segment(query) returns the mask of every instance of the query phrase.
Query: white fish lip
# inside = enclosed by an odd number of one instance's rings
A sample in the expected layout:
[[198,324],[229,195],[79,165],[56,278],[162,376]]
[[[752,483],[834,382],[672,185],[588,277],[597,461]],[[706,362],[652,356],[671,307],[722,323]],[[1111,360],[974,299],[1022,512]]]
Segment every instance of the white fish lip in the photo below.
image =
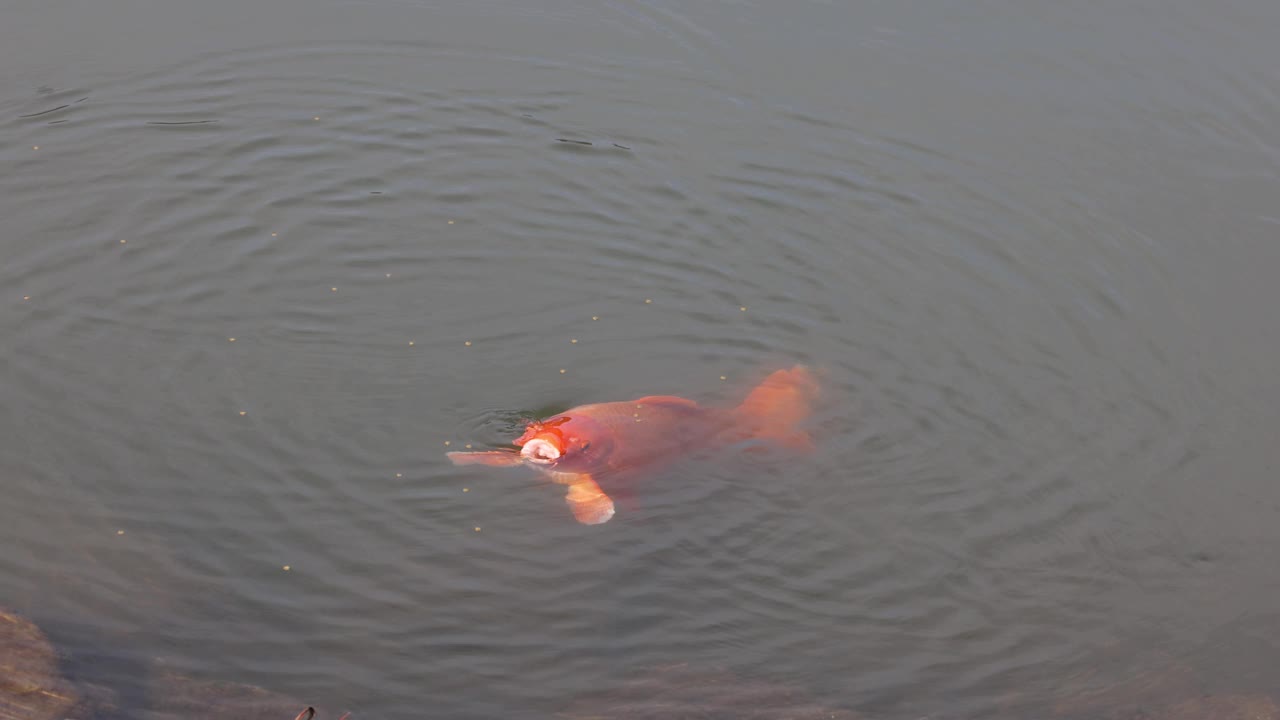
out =
[[561,456],[559,449],[552,443],[543,439],[535,438],[526,442],[521,449],[521,457],[528,461],[541,464],[550,464],[556,462]]

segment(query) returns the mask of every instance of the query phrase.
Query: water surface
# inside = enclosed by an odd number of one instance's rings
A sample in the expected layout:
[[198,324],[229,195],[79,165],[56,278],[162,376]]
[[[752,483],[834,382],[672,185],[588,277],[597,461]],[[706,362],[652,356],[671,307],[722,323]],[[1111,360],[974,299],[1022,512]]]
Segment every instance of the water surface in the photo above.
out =
[[[149,667],[250,683],[368,717],[550,717],[582,696],[678,662],[796,688],[823,703],[886,718],[1028,716],[1076,688],[1119,682],[1173,659],[1212,689],[1232,690],[1238,666],[1263,690],[1280,691],[1274,620],[1280,545],[1277,426],[1280,109],[1280,5],[1259,0],[1091,5],[1047,2],[802,3],[645,1],[196,3],[115,0],[85,6],[11,3],[0,26],[0,333],[0,544],[0,603],[40,621],[80,676],[122,688],[141,711]],[[769,370],[799,361],[825,371],[816,453],[806,458],[701,456],[648,478],[636,505],[600,528],[573,524],[558,489],[527,473],[450,466],[445,445],[501,445],[531,416],[582,403],[664,393],[729,404]]]

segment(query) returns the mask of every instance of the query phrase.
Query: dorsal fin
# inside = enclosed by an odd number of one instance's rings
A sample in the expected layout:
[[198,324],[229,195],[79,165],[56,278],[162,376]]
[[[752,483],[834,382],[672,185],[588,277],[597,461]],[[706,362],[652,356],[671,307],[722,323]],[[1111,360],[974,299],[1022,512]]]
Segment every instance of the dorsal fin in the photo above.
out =
[[647,396],[636,399],[634,403],[639,404],[662,405],[685,407],[692,409],[699,407],[698,403],[692,400],[676,396],[670,396],[656,395],[654,396]]

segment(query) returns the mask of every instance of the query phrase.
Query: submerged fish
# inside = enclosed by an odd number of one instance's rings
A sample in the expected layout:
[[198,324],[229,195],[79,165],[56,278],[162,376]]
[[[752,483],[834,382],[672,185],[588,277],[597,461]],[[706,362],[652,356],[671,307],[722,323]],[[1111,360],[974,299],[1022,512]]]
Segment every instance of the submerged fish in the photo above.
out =
[[706,408],[691,400],[674,396],[648,396],[629,401],[582,405],[545,420],[532,422],[513,444],[520,449],[447,453],[453,463],[504,466],[528,465],[544,473],[555,482],[569,486],[566,501],[578,522],[586,524],[606,523],[615,513],[614,500],[597,484],[597,479],[614,473],[655,466],[695,450],[757,440],[803,449],[812,448],[812,440],[800,426],[810,413],[818,388],[811,372],[802,366],[773,372],[735,408]]

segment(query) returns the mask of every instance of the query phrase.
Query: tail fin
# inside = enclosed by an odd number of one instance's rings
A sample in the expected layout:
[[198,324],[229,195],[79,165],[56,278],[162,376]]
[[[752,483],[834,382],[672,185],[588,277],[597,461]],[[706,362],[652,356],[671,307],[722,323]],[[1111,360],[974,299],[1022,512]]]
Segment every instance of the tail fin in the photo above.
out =
[[741,439],[761,439],[796,449],[813,449],[811,437],[799,426],[811,415],[812,405],[818,396],[819,387],[812,373],[806,367],[798,365],[792,368],[774,372],[752,391],[734,411]]

